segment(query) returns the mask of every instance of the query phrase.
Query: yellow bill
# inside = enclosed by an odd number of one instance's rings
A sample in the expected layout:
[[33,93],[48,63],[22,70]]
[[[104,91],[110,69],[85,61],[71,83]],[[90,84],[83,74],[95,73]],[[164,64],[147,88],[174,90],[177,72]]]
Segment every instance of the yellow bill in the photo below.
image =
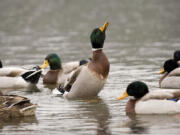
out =
[[48,60],[43,61],[45,62],[39,67],[43,69],[44,69],[49,66],[49,64]]
[[160,73],[159,71],[159,74],[163,74],[165,71],[163,67]]
[[104,32],[107,28],[109,24],[107,21],[106,21],[103,26],[99,28],[101,31],[102,32]]
[[121,100],[129,96],[127,92],[126,91],[122,94],[124,95],[119,96],[117,99],[117,100]]

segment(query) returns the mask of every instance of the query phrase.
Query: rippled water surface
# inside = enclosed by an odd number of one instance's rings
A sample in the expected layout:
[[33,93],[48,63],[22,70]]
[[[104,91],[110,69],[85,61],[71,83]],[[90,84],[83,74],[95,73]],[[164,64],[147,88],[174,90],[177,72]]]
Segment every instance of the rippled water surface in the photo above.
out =
[[35,117],[22,118],[0,123],[0,134],[42,134],[79,135],[100,135],[151,134],[161,134],[165,135],[174,134],[180,135],[180,115],[147,115],[149,116],[139,115],[132,119],[125,115],[125,107],[127,100],[117,101],[116,97],[123,93],[128,83],[137,80],[141,80],[147,83],[151,89],[153,87],[158,87],[158,81],[160,77],[158,74],[164,60],[172,57],[174,50],[180,49],[180,0],[110,0],[67,0],[0,0],[0,57],[5,65],[18,66],[41,65],[46,54],[53,52],[58,53],[63,62],[78,60],[91,57],[91,49],[89,36],[94,27],[100,27],[107,19],[110,23],[107,33],[104,50],[108,57],[111,64],[110,73],[106,84],[104,88],[99,94],[99,98],[90,100],[79,100],[69,101],[61,97],[54,96],[49,89],[45,88],[40,84],[40,88],[41,92],[27,92],[23,89],[14,93],[28,97],[38,105]]

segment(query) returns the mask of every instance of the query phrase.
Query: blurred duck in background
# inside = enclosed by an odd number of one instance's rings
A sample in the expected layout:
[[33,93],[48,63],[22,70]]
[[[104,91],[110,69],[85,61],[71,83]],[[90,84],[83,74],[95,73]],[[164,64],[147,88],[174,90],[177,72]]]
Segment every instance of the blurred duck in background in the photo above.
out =
[[166,60],[164,63],[163,68],[160,73],[160,74],[164,74],[161,78],[159,82],[159,87],[162,88],[169,88],[180,89],[180,66],[179,68],[180,64],[180,51],[178,50],[179,51],[175,51],[174,54],[174,58],[172,59]]

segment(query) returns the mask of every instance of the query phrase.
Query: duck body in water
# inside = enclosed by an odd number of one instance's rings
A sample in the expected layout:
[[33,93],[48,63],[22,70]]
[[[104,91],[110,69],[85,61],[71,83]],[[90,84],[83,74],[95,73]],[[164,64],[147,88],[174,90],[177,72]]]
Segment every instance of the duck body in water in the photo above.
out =
[[95,28],[92,32],[90,37],[91,41],[93,56],[92,55],[92,60],[88,63],[77,68],[73,73],[65,85],[64,89],[69,92],[64,94],[64,97],[68,99],[87,98],[89,98],[96,97],[98,94],[102,89],[103,88],[109,73],[110,64],[109,63],[108,59],[103,51],[103,47],[105,39],[105,32],[108,26],[108,22],[106,22],[103,26],[99,28]]
[[70,62],[63,64],[61,64],[61,60],[59,56],[57,54],[53,53],[50,54],[48,54],[45,59],[43,65],[39,66],[43,69],[47,68],[49,65],[50,69],[50,70],[46,71],[48,72],[43,76],[43,84],[50,88],[55,88],[59,86],[63,87],[64,85],[64,84],[71,73],[73,71],[79,67],[80,66],[87,63],[89,61],[83,60],[74,62]]
[[161,78],[159,82],[159,86],[160,88],[164,88],[171,89],[171,88],[176,89],[180,89],[180,68],[177,62],[178,61],[172,60],[174,59],[170,59],[166,61],[165,61],[162,71],[161,70],[160,74],[164,74]]
[[1,60],[0,61],[0,78],[2,76],[11,77],[15,77],[19,76],[24,73],[28,71],[29,70],[24,68],[18,67],[4,67]]
[[37,104],[35,104],[31,103],[29,99],[25,97],[14,95],[0,95],[0,118],[4,120],[15,119],[13,118],[20,117],[31,116],[35,115],[35,111],[37,106]]
[[29,70],[27,71],[21,75],[16,77],[12,77],[2,76],[0,78],[0,89],[10,89],[14,90],[18,89],[25,88],[29,89],[35,87],[38,82],[41,75],[41,72],[43,71],[39,70]]
[[127,103],[126,106],[126,113],[127,115],[140,114],[173,114],[180,113],[180,104],[179,100],[178,102],[173,101],[172,99],[180,98],[180,91],[176,89],[156,89],[152,91],[150,91],[145,83],[138,81],[136,81],[129,84],[126,91],[125,91],[123,95],[117,98],[119,100],[121,100],[129,96],[131,96],[131,97]]

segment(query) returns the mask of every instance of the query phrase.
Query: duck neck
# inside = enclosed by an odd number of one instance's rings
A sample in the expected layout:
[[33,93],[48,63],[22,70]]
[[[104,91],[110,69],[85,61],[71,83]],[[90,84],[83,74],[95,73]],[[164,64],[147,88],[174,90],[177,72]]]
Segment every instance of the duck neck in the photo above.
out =
[[108,60],[105,54],[104,53],[102,48],[98,48],[100,49],[93,49],[93,55],[92,60],[89,65],[89,68],[99,74],[100,74],[105,78],[108,76],[110,65]]

